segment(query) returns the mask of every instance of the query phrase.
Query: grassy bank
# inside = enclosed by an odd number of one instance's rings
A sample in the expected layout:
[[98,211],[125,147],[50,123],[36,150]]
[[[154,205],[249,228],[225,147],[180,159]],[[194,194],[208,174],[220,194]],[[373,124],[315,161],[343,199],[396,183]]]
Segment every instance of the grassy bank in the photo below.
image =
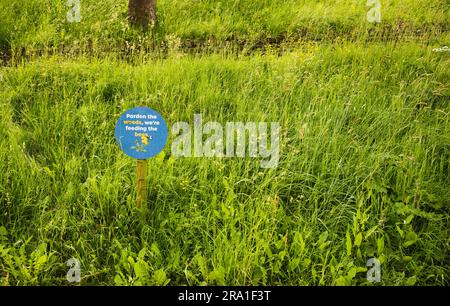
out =
[[396,0],[382,1],[382,24],[369,24],[366,19],[368,8],[365,1],[357,0],[338,1],[334,0],[309,1],[299,0],[276,0],[268,1],[240,0],[226,1],[158,0],[158,24],[155,28],[139,31],[130,28],[127,21],[127,1],[108,0],[104,1],[81,0],[81,23],[68,23],[66,15],[69,9],[65,1],[49,0],[24,0],[14,1],[0,0],[0,48],[4,54],[3,58],[8,60],[12,57],[18,59],[33,55],[62,54],[68,57],[87,53],[94,55],[119,52],[127,57],[133,56],[138,53],[158,50],[162,52],[175,45],[194,50],[203,54],[206,48],[213,50],[233,47],[243,50],[262,47],[268,44],[277,44],[300,40],[332,42],[344,40],[351,41],[404,41],[419,40],[427,44],[439,45],[448,43],[448,4],[441,0]]

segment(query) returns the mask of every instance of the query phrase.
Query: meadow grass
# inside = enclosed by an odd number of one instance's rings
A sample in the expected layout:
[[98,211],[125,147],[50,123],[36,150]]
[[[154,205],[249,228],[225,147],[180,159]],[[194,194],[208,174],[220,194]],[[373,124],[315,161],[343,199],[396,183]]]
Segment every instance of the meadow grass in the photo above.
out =
[[[46,0],[0,0],[0,231],[0,285],[67,284],[68,258],[81,260],[82,284],[113,285],[374,285],[366,280],[367,260],[376,256],[382,263],[381,285],[449,284],[449,274],[450,131],[449,118],[449,52],[435,52],[434,48],[448,44],[448,4],[441,0],[389,0],[382,1],[382,24],[371,24],[366,21],[366,1],[348,0],[254,0],[226,1],[158,0],[158,25],[146,30],[129,28],[126,17],[127,1],[81,1],[81,23],[66,23],[66,1]],[[279,167],[272,169],[260,168],[260,158],[174,158],[170,149],[172,135],[164,152],[149,161],[148,202],[141,210],[135,206],[135,161],[122,154],[114,139],[114,124],[124,110],[141,105],[152,107],[163,115],[170,127],[177,121],[193,122],[193,114],[202,114],[204,121],[279,122],[282,128]]]
[[192,49],[200,46],[199,53],[204,54],[206,49],[229,49],[231,45],[240,49],[251,48],[268,44],[301,40],[329,41],[394,40],[407,41],[420,39],[428,44],[448,44],[448,29],[449,7],[447,2],[442,0],[382,0],[382,24],[367,23],[366,16],[368,8],[364,0],[321,0],[317,1],[301,0],[233,0],[223,1],[201,0],[158,0],[158,23],[156,27],[143,31],[130,28],[127,21],[127,1],[107,0],[101,1],[81,0],[81,23],[68,23],[66,17],[68,10],[66,1],[52,0],[20,0],[14,1],[0,0],[0,50],[7,53],[3,58],[20,58],[24,56],[53,54],[58,53],[67,56],[106,53],[125,53],[127,58],[141,51],[165,50],[176,44]]
[[[382,263],[381,285],[448,284],[450,127],[448,99],[449,60],[447,53],[438,53],[420,42],[373,42],[305,43],[282,54],[276,51],[256,52],[250,56],[219,53],[200,56],[173,50],[164,58],[149,59],[139,64],[121,61],[114,57],[79,56],[71,60],[63,56],[47,56],[0,69],[0,283],[4,285],[49,284],[66,284],[67,260],[72,257],[81,260],[82,284],[187,285],[371,285],[366,279],[366,261],[376,256]],[[134,161],[121,152],[114,139],[114,124],[123,110],[144,104],[159,111],[171,127],[177,121],[193,122],[194,113],[202,114],[204,121],[280,122],[282,129],[279,167],[272,169],[261,169],[258,158],[176,158],[171,154],[170,143],[162,153],[149,161],[149,194],[147,206],[140,210],[135,205]],[[160,1],[163,15],[169,10],[168,1]],[[221,4],[231,11],[234,1]],[[304,1],[286,1],[284,7]],[[198,6],[214,3],[200,0]],[[189,27],[180,26],[179,30],[189,32]]]

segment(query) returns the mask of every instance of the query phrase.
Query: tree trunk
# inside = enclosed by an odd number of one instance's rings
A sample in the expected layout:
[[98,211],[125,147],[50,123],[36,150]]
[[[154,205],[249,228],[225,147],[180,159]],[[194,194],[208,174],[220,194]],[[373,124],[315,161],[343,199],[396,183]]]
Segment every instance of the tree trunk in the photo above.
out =
[[152,24],[156,24],[156,0],[129,0],[128,10],[128,14],[130,22],[133,25],[145,27]]

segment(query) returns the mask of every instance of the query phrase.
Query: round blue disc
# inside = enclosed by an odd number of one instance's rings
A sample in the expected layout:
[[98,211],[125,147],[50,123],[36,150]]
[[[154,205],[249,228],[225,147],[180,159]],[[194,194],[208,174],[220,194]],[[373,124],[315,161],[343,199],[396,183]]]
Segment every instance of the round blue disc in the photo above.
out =
[[160,153],[163,149],[167,141],[168,133],[168,127],[163,117],[156,111],[147,107],[135,107],[137,108],[130,109],[123,113],[119,118],[116,125],[115,132],[116,141],[124,153],[129,156],[136,159],[147,159]]

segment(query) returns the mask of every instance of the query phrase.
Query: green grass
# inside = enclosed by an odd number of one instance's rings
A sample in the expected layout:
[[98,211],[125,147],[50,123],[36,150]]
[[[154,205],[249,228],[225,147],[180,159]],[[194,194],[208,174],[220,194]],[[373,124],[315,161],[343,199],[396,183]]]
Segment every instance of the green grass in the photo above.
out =
[[[3,284],[66,284],[67,259],[74,257],[82,261],[82,284],[222,284],[235,285],[280,284],[296,285],[367,284],[365,263],[371,257],[379,257],[382,263],[382,284],[448,284],[450,126],[449,122],[448,57],[418,44],[350,44],[321,46],[310,44],[282,56],[272,53],[234,58],[218,55],[200,57],[176,55],[137,66],[109,59],[82,58],[66,61],[52,57],[1,70],[0,150],[0,202],[2,206],[0,217],[0,276]],[[282,127],[281,158],[278,169],[260,169],[258,159],[173,158],[169,145],[162,154],[150,160],[149,200],[143,212],[135,208],[134,177],[135,162],[120,152],[113,135],[115,121],[122,111],[137,105],[147,105],[161,112],[170,126],[181,119],[192,123],[194,113],[201,113],[206,121],[279,121]]]
[[[382,23],[374,25],[366,22],[366,1],[246,0],[213,1],[203,0],[158,0],[158,26],[145,30],[129,28],[126,17],[127,1],[82,1],[82,23],[67,24],[65,1],[47,0],[0,1],[0,285],[67,285],[68,258],[81,260],[81,285],[374,285],[366,280],[368,258],[381,259],[381,285],[449,285],[450,191],[449,53],[432,50],[450,43],[448,33],[448,4],[442,0],[382,0]],[[260,168],[260,158],[175,158],[171,153],[172,134],[163,153],[149,160],[148,201],[141,210],[135,206],[135,161],[124,155],[114,141],[114,126],[122,111],[143,104],[160,112],[170,127],[179,120],[193,124],[194,114],[201,113],[204,121],[279,122],[282,130],[279,167],[272,169]]]
[[158,25],[153,29],[138,31],[130,28],[127,21],[127,1],[107,0],[103,1],[81,0],[82,23],[66,23],[67,6],[65,1],[49,0],[20,0],[16,1],[0,0],[0,49],[5,49],[17,60],[24,56],[60,53],[69,57],[80,54],[119,53],[128,55],[151,50],[166,50],[170,45],[177,44],[190,49],[201,46],[200,54],[208,47],[212,49],[228,47],[234,45],[241,49],[246,47],[251,48],[267,43],[276,43],[303,40],[335,41],[346,40],[396,40],[405,41],[417,39],[436,44],[448,44],[448,32],[449,7],[445,0],[382,0],[382,24],[374,25],[366,21],[367,6],[365,0],[322,0],[318,1],[296,0],[231,0],[223,1],[201,0],[158,0]]

